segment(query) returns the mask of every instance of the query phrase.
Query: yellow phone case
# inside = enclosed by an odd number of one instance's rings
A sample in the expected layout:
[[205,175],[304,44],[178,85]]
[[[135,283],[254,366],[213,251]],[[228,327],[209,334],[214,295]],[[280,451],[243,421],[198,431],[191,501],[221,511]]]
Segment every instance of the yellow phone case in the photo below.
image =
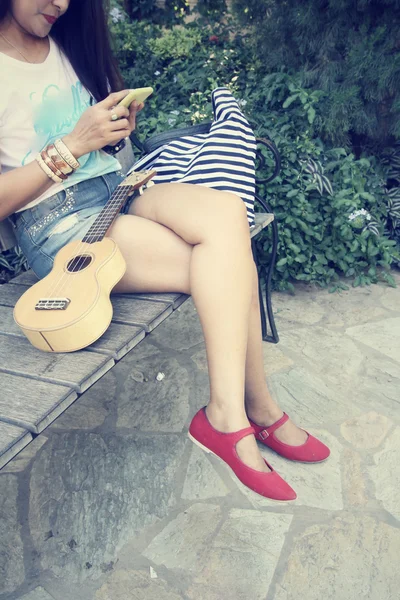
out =
[[147,97],[151,95],[154,91],[152,87],[146,87],[142,88],[132,89],[119,104],[129,109],[130,104],[135,100],[139,103],[143,102]]

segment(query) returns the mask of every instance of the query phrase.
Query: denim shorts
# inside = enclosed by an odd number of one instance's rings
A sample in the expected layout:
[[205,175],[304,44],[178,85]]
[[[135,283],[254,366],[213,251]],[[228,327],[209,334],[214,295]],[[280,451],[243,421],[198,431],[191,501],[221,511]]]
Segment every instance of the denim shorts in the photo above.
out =
[[[59,250],[71,241],[83,238],[118,185],[123,179],[121,172],[113,172],[74,185],[50,197],[31,208],[14,214],[13,219],[15,232],[18,243],[30,266],[39,278],[43,278],[51,271],[55,257]],[[124,213],[128,209],[125,205]]]

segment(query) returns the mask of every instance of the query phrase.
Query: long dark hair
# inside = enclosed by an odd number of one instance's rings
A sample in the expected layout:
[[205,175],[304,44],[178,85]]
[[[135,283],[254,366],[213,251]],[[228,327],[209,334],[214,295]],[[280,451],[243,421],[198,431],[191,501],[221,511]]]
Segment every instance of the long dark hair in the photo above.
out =
[[[72,65],[79,79],[97,101],[104,99],[109,93],[108,85],[112,91],[117,91],[123,88],[123,81],[116,61],[112,54],[109,31],[107,26],[106,11],[108,7],[108,1],[98,0],[71,0],[68,11],[52,26],[51,35],[62,49]],[[0,22],[11,12],[12,0],[0,0]]]

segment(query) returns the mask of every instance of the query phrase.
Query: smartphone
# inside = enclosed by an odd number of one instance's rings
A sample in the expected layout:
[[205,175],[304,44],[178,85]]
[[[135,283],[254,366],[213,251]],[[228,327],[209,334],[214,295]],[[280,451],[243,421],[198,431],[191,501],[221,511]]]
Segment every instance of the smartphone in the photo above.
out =
[[119,102],[119,105],[129,108],[130,104],[135,100],[139,103],[144,102],[145,99],[152,94],[154,90],[152,87],[146,87],[142,88],[132,89],[125,97],[122,101]]

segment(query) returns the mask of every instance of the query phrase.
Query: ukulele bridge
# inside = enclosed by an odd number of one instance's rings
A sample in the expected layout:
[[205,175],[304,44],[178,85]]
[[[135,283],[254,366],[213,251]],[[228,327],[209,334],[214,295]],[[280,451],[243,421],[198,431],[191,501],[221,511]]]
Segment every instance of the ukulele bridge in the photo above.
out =
[[70,303],[70,299],[66,298],[56,298],[48,299],[44,298],[39,300],[35,307],[35,310],[66,310],[66,309]]

